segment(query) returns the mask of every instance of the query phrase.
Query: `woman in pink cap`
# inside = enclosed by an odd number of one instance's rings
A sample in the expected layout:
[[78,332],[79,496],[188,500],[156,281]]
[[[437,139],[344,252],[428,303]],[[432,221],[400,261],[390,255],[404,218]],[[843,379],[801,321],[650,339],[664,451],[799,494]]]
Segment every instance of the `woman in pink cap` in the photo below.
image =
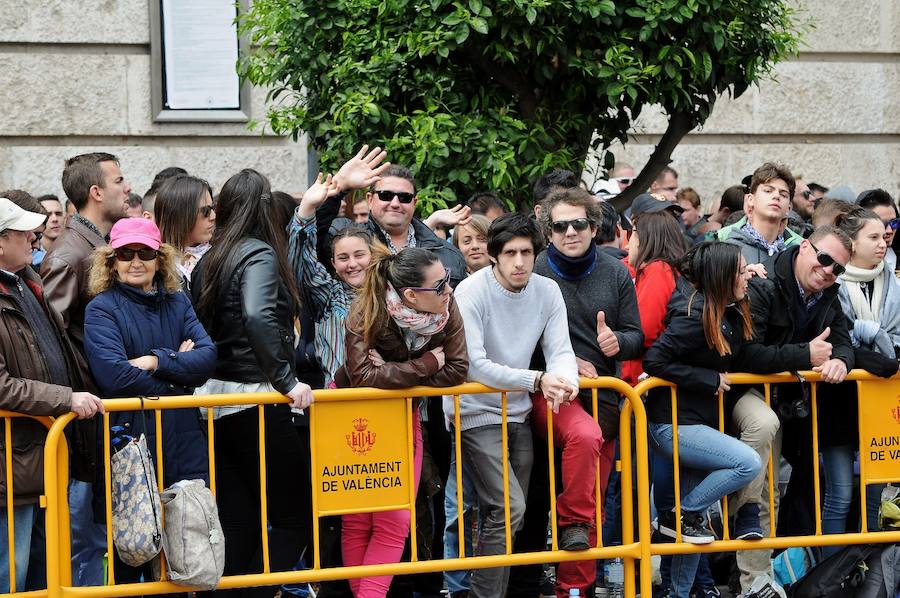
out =
[[[95,251],[88,288],[95,297],[87,306],[85,321],[85,348],[90,368],[104,398],[193,394],[193,388],[203,385],[213,373],[217,356],[216,347],[200,323],[188,298],[181,290],[181,277],[175,263],[175,249],[161,242],[160,231],[152,221],[140,217],[118,220],[110,232],[110,244]],[[154,412],[146,410],[141,423],[140,412],[111,412],[110,426],[129,426],[128,434],[136,436],[145,431],[149,447],[156,447],[156,433],[162,433],[163,455],[162,468],[165,486],[187,479],[208,479],[207,441],[199,409],[163,410],[161,431],[156,429]],[[137,582],[150,564],[136,568],[125,564],[116,556],[114,562],[116,583]],[[95,488],[95,496],[105,496],[104,488]],[[105,480],[102,470],[96,479]],[[156,460],[156,451],[151,448],[151,454]]]

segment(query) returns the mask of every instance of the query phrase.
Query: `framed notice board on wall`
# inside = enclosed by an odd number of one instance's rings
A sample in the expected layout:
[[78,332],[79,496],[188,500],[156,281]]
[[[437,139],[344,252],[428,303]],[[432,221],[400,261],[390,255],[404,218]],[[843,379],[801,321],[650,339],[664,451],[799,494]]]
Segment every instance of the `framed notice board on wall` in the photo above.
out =
[[157,122],[245,122],[249,120],[249,88],[239,80],[236,69],[237,60],[246,41],[238,37],[236,22],[238,11],[247,9],[244,0],[237,4],[232,0],[150,0],[151,40],[152,98],[153,119]]

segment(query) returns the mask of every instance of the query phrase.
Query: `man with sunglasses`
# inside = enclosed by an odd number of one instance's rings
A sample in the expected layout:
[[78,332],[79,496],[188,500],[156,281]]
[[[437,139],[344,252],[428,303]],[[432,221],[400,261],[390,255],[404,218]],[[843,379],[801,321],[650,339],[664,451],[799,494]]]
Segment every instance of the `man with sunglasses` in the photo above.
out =
[[[391,164],[380,176],[365,195],[369,205],[369,220],[363,226],[371,232],[374,238],[385,244],[394,254],[408,246],[428,249],[436,254],[450,274],[450,283],[454,288],[466,275],[466,268],[464,258],[457,248],[439,237],[423,222],[414,216],[417,203],[415,180],[410,170],[404,166]],[[347,220],[334,223],[332,233],[352,224]],[[323,224],[331,226],[331,219],[326,221],[322,214],[317,214],[320,228]]]
[[[588,377],[615,376],[620,372],[619,361],[639,357],[644,339],[634,286],[630,274],[624,265],[595,246],[594,242],[601,209],[590,193],[578,187],[553,191],[543,202],[540,221],[551,243],[537,258],[534,271],[558,283],[566,306],[568,329],[580,375]],[[619,424],[618,394],[602,389],[597,392],[598,427],[592,416],[591,391],[582,391],[576,400],[561,406],[552,420],[555,447],[562,450],[562,488],[557,500],[560,530],[559,547],[563,550],[581,550],[596,545],[596,503],[595,482],[598,463],[600,468],[601,501],[604,496],[612,467]],[[586,596],[596,577],[596,561],[586,560],[560,563],[557,574],[556,596],[568,596],[570,588],[577,588]],[[535,431],[546,431],[546,401],[536,395],[532,410]],[[541,519],[528,516],[527,523],[537,519],[545,530],[549,505],[532,504],[528,506],[546,515]],[[531,499],[539,504],[547,493],[539,493]]]
[[[758,363],[767,359],[777,360],[779,367],[792,370],[812,369],[820,373],[824,382],[834,384],[842,382],[854,363],[854,355],[846,320],[838,298],[837,277],[843,273],[851,253],[851,241],[844,232],[830,224],[817,228],[809,238],[778,253],[766,279],[755,277],[749,283],[749,293],[756,343],[781,349],[774,354],[764,350],[756,352],[753,344],[745,347],[744,358]],[[794,467],[788,489],[781,501],[782,512],[779,521],[791,520],[792,533],[814,533],[812,477],[812,431],[810,417],[793,406],[802,407],[807,400],[799,383],[773,386],[773,405],[778,406],[779,428],[759,396],[757,409],[751,409],[753,389],[740,397],[733,410],[732,423],[740,429],[758,430],[748,442],[742,431],[741,438],[764,456],[763,463],[768,463],[770,445],[776,481],[781,455]],[[764,473],[729,502],[729,509],[749,508],[759,512],[759,537],[767,535],[773,514],[768,512],[768,490]],[[757,576],[771,572],[771,550],[738,551],[737,563],[741,573],[741,586],[746,593]],[[774,506],[779,509],[779,497],[776,491]]]

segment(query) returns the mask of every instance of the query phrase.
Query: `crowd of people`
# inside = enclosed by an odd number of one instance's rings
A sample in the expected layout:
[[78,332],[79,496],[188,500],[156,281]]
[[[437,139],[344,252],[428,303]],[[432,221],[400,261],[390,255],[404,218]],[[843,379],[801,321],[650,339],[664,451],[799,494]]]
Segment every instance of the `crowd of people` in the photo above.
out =
[[[335,173],[322,175],[301,195],[272,190],[265,174],[244,168],[217,189],[177,166],[160,171],[144,196],[134,195],[115,155],[86,153],[67,160],[61,177],[66,200],[15,189],[0,195],[0,408],[35,416],[78,415],[70,436],[73,581],[77,585],[103,585],[106,557],[118,583],[153,580],[153,566],[131,567],[106,550],[104,464],[103,398],[279,392],[289,401],[265,407],[268,551],[273,572],[309,565],[312,547],[308,417],[314,388],[452,386],[471,381],[506,390],[506,442],[499,394],[475,394],[415,401],[412,431],[419,559],[546,550],[550,515],[557,517],[559,549],[571,552],[620,541],[621,491],[615,469],[621,397],[611,390],[581,390],[578,379],[614,375],[634,385],[649,374],[678,384],[675,409],[668,388],[646,393],[656,534],[700,545],[715,541],[708,511],[728,495],[733,539],[759,540],[775,525],[780,536],[844,532],[858,525],[851,508],[858,437],[856,387],[843,381],[854,366],[887,377],[896,372],[900,332],[900,289],[893,245],[900,214],[892,196],[881,188],[853,194],[805,182],[781,165],[766,162],[707,207],[670,166],[620,214],[610,200],[634,181],[634,168],[617,163],[601,193],[593,193],[571,171],[555,169],[535,181],[533,214],[513,212],[494,192],[477,192],[464,204],[417,218],[417,185],[411,170],[388,162],[386,152],[365,146]],[[115,412],[108,424],[162,437],[164,484],[215,476],[227,575],[262,571],[258,415],[249,404],[214,408],[214,472],[210,470],[204,409],[165,410],[159,431],[153,412]],[[42,451],[46,430],[34,420],[18,419],[12,423],[13,522],[7,521],[6,458],[0,459],[0,592],[45,585]],[[319,596],[451,596],[535,598],[543,591],[541,565],[403,576],[374,576],[321,586]],[[409,556],[410,511],[347,515],[322,521],[322,561],[325,566],[395,563]],[[732,386],[728,372],[772,373],[787,370],[820,372],[818,445],[823,463],[822,521],[814,521],[813,436],[808,385],[777,384],[770,406],[757,387]],[[663,559],[661,594],[680,598],[719,596],[707,556],[694,553]],[[602,571],[588,558],[557,565],[555,595],[592,596]],[[755,579],[771,572],[772,550],[746,550],[736,554],[736,590],[747,595]],[[556,512],[550,513],[547,422],[550,411],[559,472]],[[771,512],[766,466],[790,465],[790,479]],[[868,486],[867,529],[875,531],[881,486]],[[9,580],[7,526],[14,524],[16,580]],[[272,597],[275,588],[251,588],[220,593]],[[675,512],[675,447],[680,464],[680,511]],[[462,479],[456,477],[455,432],[459,431]],[[724,433],[719,427],[718,393],[724,393]],[[598,470],[603,519],[596,522]],[[514,546],[507,546],[506,508]]]

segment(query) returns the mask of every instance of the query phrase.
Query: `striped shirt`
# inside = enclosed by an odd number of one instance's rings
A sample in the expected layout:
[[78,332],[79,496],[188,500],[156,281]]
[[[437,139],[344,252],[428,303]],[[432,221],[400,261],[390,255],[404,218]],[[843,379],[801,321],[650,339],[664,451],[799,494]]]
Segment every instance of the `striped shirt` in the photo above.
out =
[[303,295],[305,306],[309,309],[316,324],[315,341],[316,354],[324,370],[326,387],[331,384],[338,369],[342,366],[344,361],[345,331],[344,324],[356,293],[355,289],[340,280],[334,278],[318,260],[317,249],[316,217],[302,218],[297,210],[289,228],[289,247],[295,269],[298,287]]

